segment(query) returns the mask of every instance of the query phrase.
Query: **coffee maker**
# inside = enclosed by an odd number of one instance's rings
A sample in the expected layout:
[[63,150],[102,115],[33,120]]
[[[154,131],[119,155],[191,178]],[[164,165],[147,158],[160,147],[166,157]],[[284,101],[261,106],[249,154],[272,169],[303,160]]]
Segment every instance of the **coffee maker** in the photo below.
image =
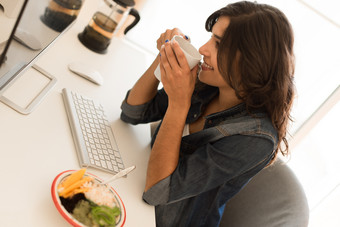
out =
[[92,17],[89,23],[82,32],[77,35],[82,44],[91,50],[102,54],[106,53],[112,38],[119,30],[129,16],[135,17],[134,18],[133,22],[125,28],[124,33],[125,34],[138,23],[140,19],[139,12],[134,8],[133,8],[135,4],[134,0],[102,0],[102,4]]

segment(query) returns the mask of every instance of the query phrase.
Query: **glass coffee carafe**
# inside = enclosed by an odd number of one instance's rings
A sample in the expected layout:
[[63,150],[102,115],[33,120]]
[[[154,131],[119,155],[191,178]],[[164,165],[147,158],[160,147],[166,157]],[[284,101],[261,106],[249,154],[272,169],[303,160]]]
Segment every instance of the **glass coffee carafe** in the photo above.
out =
[[62,32],[65,28],[75,20],[78,15],[80,10],[83,3],[83,0],[50,0],[48,6],[45,10],[44,14],[40,17],[44,24],[56,31],[58,32]]
[[139,14],[137,10],[133,8],[135,4],[134,0],[103,0],[103,6],[94,14],[89,23],[85,28],[82,33],[78,35],[79,40],[88,48],[98,53],[106,53],[112,38],[122,26],[129,15],[133,16],[135,18],[133,22],[125,29],[124,34],[125,34],[139,22],[140,18]]

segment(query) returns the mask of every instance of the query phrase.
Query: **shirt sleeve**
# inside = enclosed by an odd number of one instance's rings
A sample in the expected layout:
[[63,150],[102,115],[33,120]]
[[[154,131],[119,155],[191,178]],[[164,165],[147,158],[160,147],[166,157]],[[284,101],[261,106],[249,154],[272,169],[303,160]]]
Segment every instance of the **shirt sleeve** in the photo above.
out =
[[162,90],[159,90],[154,98],[148,102],[144,104],[140,105],[131,105],[126,102],[127,98],[130,92],[129,90],[124,100],[121,105],[121,110],[122,110],[120,118],[125,122],[136,125],[136,124],[143,123],[147,123],[159,120],[163,117],[165,113],[167,108],[168,102],[167,94],[165,93],[164,89],[160,89]]
[[268,139],[262,138],[256,136],[242,135],[234,135],[223,138],[212,144],[207,144],[199,148],[193,154],[184,154],[180,156],[179,162],[177,167],[173,174],[154,185],[147,191],[143,193],[143,200],[152,205],[162,205],[174,202],[195,196],[199,194],[210,190],[236,178],[240,175],[252,169],[264,161],[268,162],[270,160],[274,146],[273,142]]

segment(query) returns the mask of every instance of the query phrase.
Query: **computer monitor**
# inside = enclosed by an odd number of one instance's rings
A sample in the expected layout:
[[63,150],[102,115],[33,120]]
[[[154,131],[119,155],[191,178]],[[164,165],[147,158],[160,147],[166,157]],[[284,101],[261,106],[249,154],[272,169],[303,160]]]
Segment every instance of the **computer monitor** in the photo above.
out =
[[[0,82],[0,101],[1,101],[21,113],[26,114],[30,113],[54,85],[57,79],[34,64],[36,60],[45,50],[73,24],[79,12],[81,6],[82,0],[73,0],[69,1],[61,0],[10,0],[11,4],[14,1],[20,6],[16,16],[9,17],[5,4],[1,5],[2,1],[6,2],[7,0],[0,0]],[[3,96],[4,91],[14,83],[16,79],[20,77],[29,68],[34,68],[51,80],[48,84],[32,101],[29,106],[23,108],[17,105]]]

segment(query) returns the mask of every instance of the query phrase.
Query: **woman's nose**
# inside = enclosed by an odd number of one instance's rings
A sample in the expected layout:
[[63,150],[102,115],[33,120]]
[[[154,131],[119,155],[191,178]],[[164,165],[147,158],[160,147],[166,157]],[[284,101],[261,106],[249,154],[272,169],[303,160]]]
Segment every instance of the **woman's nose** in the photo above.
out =
[[199,52],[202,56],[203,55],[207,56],[208,54],[207,47],[207,43],[206,43],[199,48]]

